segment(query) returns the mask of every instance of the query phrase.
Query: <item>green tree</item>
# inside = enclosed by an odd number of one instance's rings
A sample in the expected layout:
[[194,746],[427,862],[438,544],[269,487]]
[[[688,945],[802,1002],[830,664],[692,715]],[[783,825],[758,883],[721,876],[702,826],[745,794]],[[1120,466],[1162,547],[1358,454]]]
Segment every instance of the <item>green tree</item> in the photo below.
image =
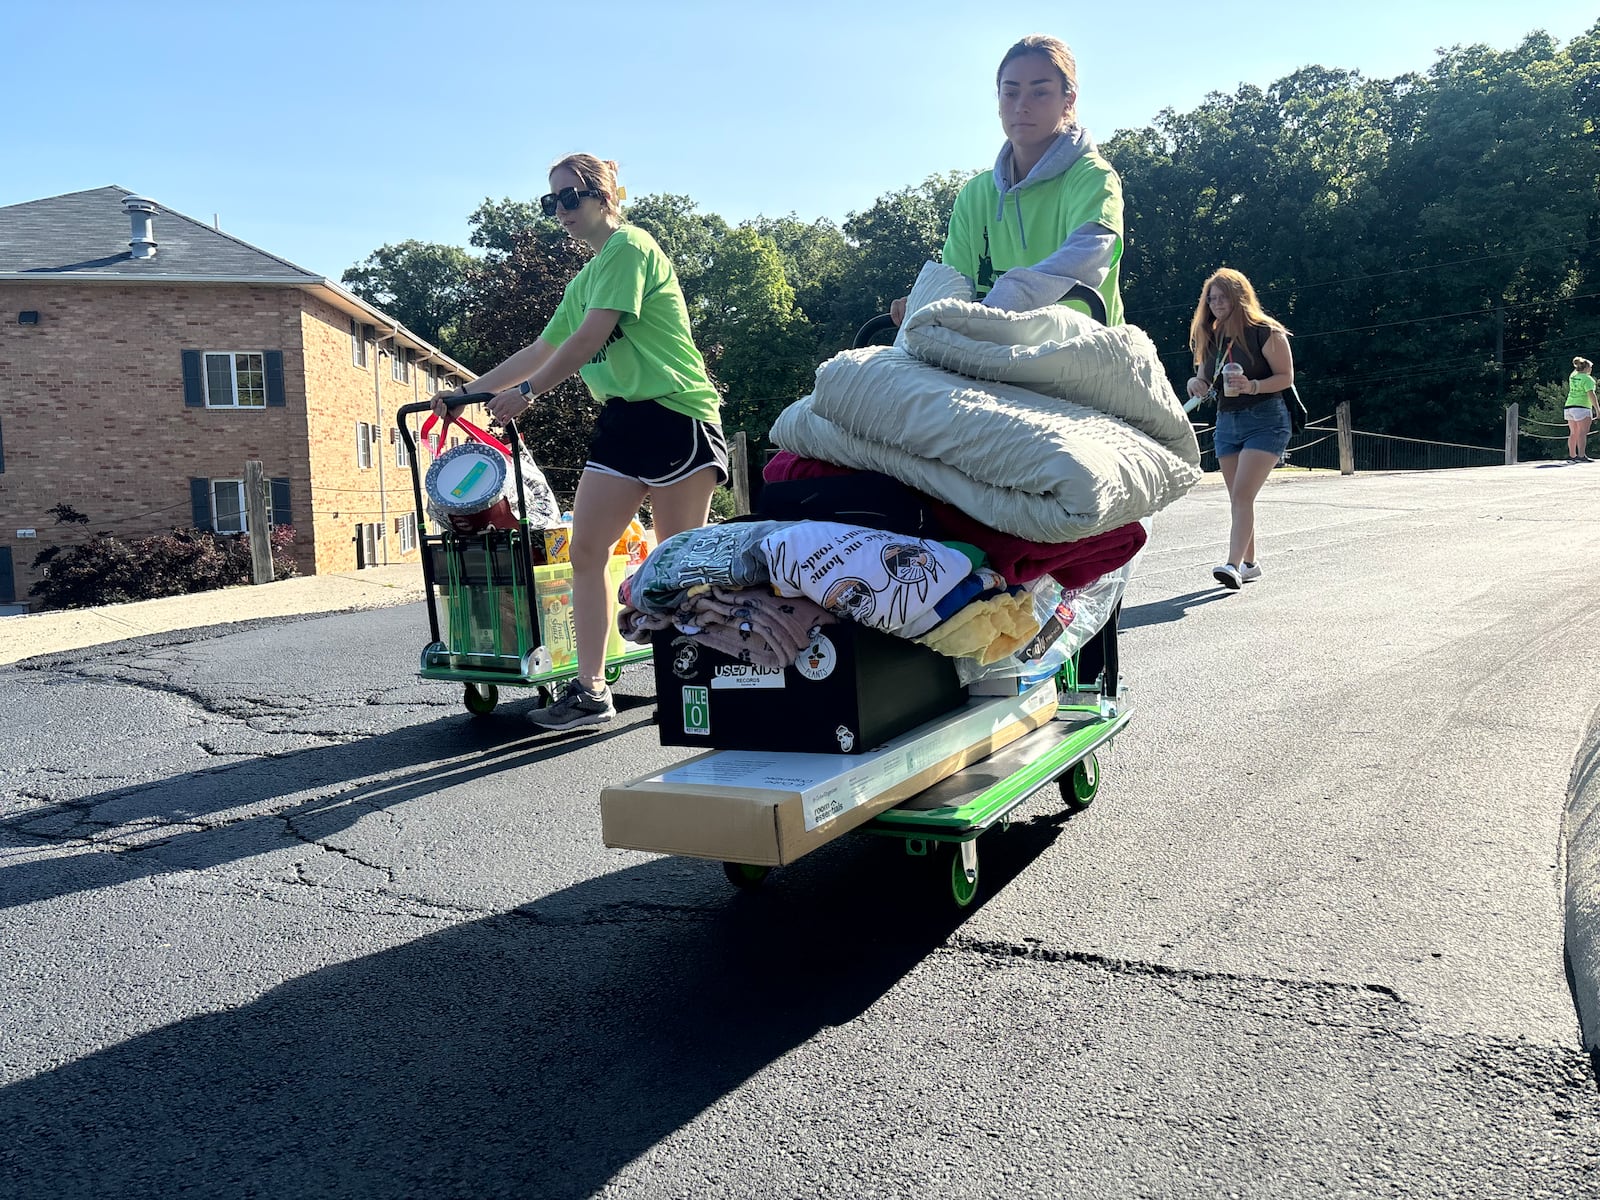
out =
[[725,389],[724,424],[731,431],[741,430],[761,442],[781,409],[807,391],[814,367],[815,337],[806,316],[795,307],[795,293],[786,276],[783,259],[775,243],[749,224],[731,230],[717,242],[713,259],[702,276],[695,304],[697,339]]
[[411,240],[394,245],[385,245],[342,274],[342,281],[359,297],[381,309],[423,339],[456,357],[469,293],[468,280],[475,260],[460,248]]
[[[628,204],[625,213],[626,220],[649,232],[672,263],[687,301],[699,295],[704,277],[715,259],[719,242],[728,235],[729,227],[719,215],[699,212],[696,202],[687,196],[671,194],[646,195]],[[699,315],[691,301],[690,312],[692,321]]]

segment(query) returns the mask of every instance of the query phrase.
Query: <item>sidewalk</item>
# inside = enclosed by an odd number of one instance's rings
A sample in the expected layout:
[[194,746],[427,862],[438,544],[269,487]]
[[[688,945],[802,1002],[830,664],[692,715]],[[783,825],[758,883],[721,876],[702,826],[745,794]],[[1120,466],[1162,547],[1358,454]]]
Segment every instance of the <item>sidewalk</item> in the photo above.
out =
[[38,655],[107,643],[145,635],[278,616],[369,609],[419,601],[423,596],[422,572],[419,564],[399,564],[352,572],[291,578],[259,586],[239,586],[205,592],[94,608],[48,611],[0,619],[0,666]]

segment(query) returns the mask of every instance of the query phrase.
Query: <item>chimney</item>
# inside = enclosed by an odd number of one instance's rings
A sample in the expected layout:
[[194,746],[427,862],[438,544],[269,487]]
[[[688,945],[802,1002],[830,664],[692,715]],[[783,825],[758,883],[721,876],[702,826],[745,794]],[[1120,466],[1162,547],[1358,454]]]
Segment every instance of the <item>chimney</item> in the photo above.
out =
[[153,217],[157,211],[156,203],[147,198],[131,195],[124,197],[122,204],[131,221],[131,258],[136,259],[147,259],[155,256],[157,247],[153,231]]

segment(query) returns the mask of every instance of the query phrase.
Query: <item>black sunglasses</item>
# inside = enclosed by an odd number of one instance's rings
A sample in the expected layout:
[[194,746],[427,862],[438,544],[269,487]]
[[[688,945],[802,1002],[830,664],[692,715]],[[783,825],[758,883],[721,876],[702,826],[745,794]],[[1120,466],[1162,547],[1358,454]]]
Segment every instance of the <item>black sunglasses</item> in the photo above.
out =
[[544,216],[555,216],[558,204],[569,211],[577,210],[583,197],[603,199],[605,193],[592,189],[579,190],[569,186],[562,188],[559,192],[547,194],[541,197],[539,203]]

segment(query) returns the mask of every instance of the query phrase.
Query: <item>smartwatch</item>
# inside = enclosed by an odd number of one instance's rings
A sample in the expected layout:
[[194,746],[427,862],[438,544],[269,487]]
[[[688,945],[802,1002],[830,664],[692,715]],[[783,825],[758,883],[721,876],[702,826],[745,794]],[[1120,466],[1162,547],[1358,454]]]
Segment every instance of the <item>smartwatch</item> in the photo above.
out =
[[532,390],[529,380],[524,380],[518,386],[518,390],[520,394],[531,402],[532,396]]

